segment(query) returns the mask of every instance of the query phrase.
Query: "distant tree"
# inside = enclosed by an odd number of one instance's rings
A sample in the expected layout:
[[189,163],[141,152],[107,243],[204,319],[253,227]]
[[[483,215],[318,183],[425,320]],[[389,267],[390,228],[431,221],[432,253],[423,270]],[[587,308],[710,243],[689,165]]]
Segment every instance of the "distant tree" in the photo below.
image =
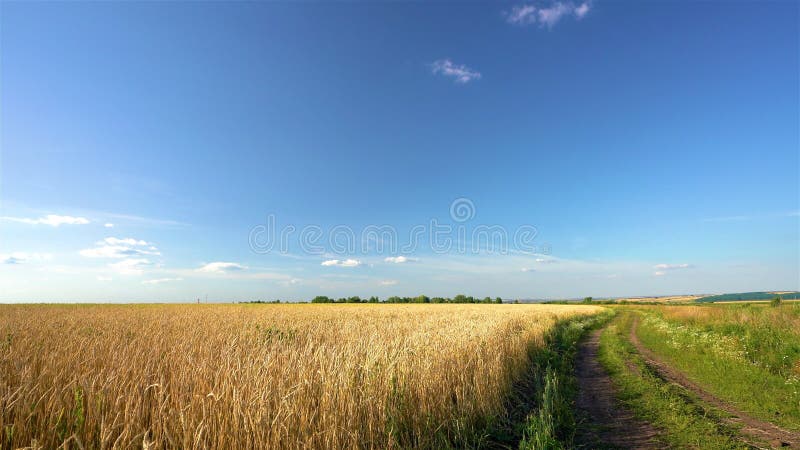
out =
[[452,299],[453,303],[467,303],[467,298],[465,295],[459,294]]
[[583,299],[583,303],[589,304],[592,303],[593,299],[592,297],[586,297]]
[[326,296],[317,296],[310,301],[313,303],[332,303],[333,301],[332,299]]
[[376,296],[371,296],[368,301],[370,303],[377,303],[379,302],[379,298]]
[[430,298],[424,295],[422,295],[415,297],[413,300],[414,303],[430,303]]
[[780,295],[778,295],[773,299],[770,301],[772,307],[777,307],[781,305],[782,303],[782,299]]
[[497,304],[502,304],[503,302],[501,297],[496,297],[494,301]]
[[362,301],[360,297],[358,296],[352,296],[347,299],[348,304],[349,303],[361,303]]

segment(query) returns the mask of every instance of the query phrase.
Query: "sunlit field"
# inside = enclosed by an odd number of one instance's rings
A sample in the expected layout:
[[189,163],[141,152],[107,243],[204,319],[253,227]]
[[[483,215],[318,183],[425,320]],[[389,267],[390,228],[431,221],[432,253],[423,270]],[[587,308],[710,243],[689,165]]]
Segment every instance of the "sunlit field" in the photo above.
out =
[[800,302],[784,303],[777,307],[767,303],[745,304],[718,304],[706,306],[656,307],[637,307],[642,316],[637,334],[642,342],[676,368],[684,372],[710,392],[758,418],[772,422],[791,430],[800,430]]
[[30,446],[81,448],[143,447],[164,448],[365,448],[464,446],[474,442],[492,419],[501,414],[512,386],[531,369],[531,350],[543,344],[545,335],[558,319],[598,312],[597,306],[531,305],[227,305],[9,306],[0,306],[0,413],[2,417],[2,448]]

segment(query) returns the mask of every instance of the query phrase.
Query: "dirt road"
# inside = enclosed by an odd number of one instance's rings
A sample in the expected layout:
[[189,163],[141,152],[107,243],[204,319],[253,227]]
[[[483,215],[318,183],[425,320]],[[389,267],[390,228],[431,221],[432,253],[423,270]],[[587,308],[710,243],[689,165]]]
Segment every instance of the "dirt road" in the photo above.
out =
[[575,441],[577,448],[593,449],[600,448],[651,449],[667,448],[656,440],[657,430],[647,423],[636,418],[631,411],[625,408],[616,401],[614,388],[610,378],[598,360],[599,338],[602,330],[596,330],[579,347],[576,362],[576,376],[578,380],[579,390],[576,402],[578,413],[577,417],[578,423]]
[[639,320],[637,316],[631,328],[630,337],[631,342],[648,365],[658,372],[661,377],[686,389],[704,402],[724,411],[734,417],[726,419],[733,424],[741,426],[742,433],[749,435],[761,441],[767,442],[773,447],[800,448],[800,433],[787,431],[773,424],[759,420],[737,409],[732,405],[714,396],[692,381],[684,374],[665,363],[639,341],[636,331]]

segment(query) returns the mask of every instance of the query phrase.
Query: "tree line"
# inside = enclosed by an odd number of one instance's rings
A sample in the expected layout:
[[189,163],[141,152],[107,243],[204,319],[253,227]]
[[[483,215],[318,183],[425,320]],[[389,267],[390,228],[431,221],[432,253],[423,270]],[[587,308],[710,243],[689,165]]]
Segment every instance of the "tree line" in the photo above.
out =
[[373,296],[368,299],[362,299],[358,296],[344,297],[336,299],[325,296],[318,296],[312,299],[310,303],[490,303],[499,304],[504,302],[500,296],[493,299],[489,296],[482,299],[459,294],[452,298],[446,297],[430,297],[423,295],[412,297],[406,297],[392,296],[382,300],[375,296]]
[[[363,298],[356,296],[336,298],[325,296],[316,296],[309,302],[314,303],[418,303],[422,304],[427,303],[464,303],[487,304],[503,304],[502,297],[484,297],[483,299],[459,294],[452,298],[446,297],[430,297],[423,295],[412,297],[405,297],[393,296],[382,300],[375,296],[367,298]],[[258,304],[275,303],[281,303],[281,300],[272,300],[270,301],[257,300],[253,301],[246,301],[240,303],[254,303]]]

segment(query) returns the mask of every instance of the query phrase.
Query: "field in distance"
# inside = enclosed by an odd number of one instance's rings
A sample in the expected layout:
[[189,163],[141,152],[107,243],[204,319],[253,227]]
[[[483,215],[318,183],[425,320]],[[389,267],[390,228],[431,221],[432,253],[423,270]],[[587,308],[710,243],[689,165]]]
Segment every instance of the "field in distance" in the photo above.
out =
[[617,298],[616,301],[624,301],[632,303],[643,302],[673,303],[686,303],[693,302],[703,297],[702,295],[675,295],[673,296],[645,297],[631,297]]
[[532,369],[531,350],[544,345],[544,337],[559,319],[598,313],[598,306],[560,305],[5,305],[0,306],[0,403],[2,447],[95,448],[155,446],[161,448],[313,448],[473,446],[493,419],[501,414],[512,387]]

